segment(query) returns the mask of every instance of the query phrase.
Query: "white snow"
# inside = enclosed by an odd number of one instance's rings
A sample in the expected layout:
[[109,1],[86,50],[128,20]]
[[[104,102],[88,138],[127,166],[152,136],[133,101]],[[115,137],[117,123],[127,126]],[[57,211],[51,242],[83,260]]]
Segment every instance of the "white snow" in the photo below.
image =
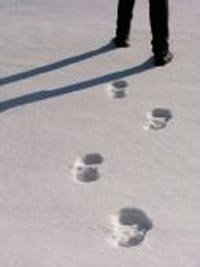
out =
[[[148,14],[148,1],[136,1],[135,13],[131,35],[131,47],[124,49],[114,49],[108,44],[114,35],[115,27],[117,0],[0,0],[0,86],[0,138],[1,142],[0,159],[0,266],[5,267],[149,267],[199,267],[200,259],[199,251],[200,243],[200,178],[200,143],[199,139],[200,127],[200,93],[199,84],[200,54],[199,45],[200,5],[198,0],[184,0],[170,1],[170,13],[171,49],[175,56],[173,61],[165,67],[153,68],[151,62],[150,32]],[[110,216],[128,207],[144,211],[152,221],[152,228],[138,245],[117,248],[109,242],[115,230],[110,223]],[[102,157],[103,163],[85,164],[81,179],[85,179],[84,184],[75,182],[72,172],[75,160],[94,153]],[[125,81],[127,94],[120,98],[110,98],[106,91],[115,81]],[[155,126],[159,119],[166,124],[157,131],[149,127],[147,132],[143,130],[146,118]],[[152,116],[155,110],[168,110],[173,115],[171,119]],[[119,226],[116,231],[124,230],[127,234],[137,234],[137,228],[125,230],[126,226]]]

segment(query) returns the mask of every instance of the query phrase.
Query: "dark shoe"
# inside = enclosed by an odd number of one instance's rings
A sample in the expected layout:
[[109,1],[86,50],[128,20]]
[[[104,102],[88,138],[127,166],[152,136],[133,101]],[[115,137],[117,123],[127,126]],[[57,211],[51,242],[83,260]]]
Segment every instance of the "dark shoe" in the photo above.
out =
[[113,39],[113,43],[114,43],[116,47],[121,47],[125,48],[130,46],[130,45],[127,39],[123,39],[118,37],[116,37]]
[[167,53],[156,55],[154,57],[154,62],[155,66],[163,66],[167,64],[172,61],[173,57],[173,54],[169,51],[165,52]]

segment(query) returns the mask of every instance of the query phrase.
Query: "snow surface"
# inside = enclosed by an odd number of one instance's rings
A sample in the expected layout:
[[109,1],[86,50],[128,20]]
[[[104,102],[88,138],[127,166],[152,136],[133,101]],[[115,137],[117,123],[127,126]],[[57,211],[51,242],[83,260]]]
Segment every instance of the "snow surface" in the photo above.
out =
[[[170,1],[170,13],[171,49],[175,56],[174,61],[165,67],[153,68],[151,60],[150,32],[148,14],[148,0],[137,1],[131,36],[131,47],[126,49],[114,49],[109,43],[114,34],[115,27],[117,0],[0,0],[0,86],[0,138],[1,142],[0,159],[0,266],[5,267],[153,267],[200,267],[200,193],[200,144],[199,140],[200,124],[200,75],[200,52],[199,48],[200,34],[200,5],[198,0],[182,0]],[[109,241],[113,231],[111,217],[125,209],[142,210],[152,222],[152,226],[138,246],[116,247]],[[76,183],[72,174],[73,167],[77,159],[89,154],[99,154],[103,158],[101,166],[97,166],[98,178],[86,183]],[[145,132],[146,114],[154,114],[154,110],[168,110],[171,117],[163,127],[150,127]],[[111,97],[106,91],[117,79],[127,83],[126,94],[120,98]]]

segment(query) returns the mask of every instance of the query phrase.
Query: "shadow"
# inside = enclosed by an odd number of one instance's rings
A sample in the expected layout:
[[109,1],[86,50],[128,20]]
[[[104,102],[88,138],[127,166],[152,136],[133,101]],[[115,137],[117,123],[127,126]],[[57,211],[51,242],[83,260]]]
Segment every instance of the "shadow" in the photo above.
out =
[[108,83],[114,80],[120,79],[133,75],[146,71],[154,67],[152,58],[149,59],[140,65],[121,71],[119,71],[105,75],[95,78],[63,87],[49,90],[44,90],[28,94],[11,99],[0,102],[0,112],[3,112],[9,109],[28,104],[60,96],[66,94],[75,92],[106,83]]
[[53,71],[57,69],[65,67],[76,63],[99,55],[110,51],[116,49],[116,48],[111,42],[97,49],[68,58],[59,61],[46,65],[42,66],[29,70],[19,73],[11,75],[6,77],[0,78],[0,85],[4,85],[33,77],[39,75],[43,74],[47,72]]

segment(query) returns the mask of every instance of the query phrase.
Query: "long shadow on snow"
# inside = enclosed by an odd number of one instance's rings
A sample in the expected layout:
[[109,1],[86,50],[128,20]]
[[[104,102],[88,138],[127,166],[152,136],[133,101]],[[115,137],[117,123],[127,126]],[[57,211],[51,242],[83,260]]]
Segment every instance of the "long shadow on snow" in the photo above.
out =
[[49,90],[44,90],[28,94],[18,97],[0,102],[0,112],[3,112],[9,109],[24,105],[29,104],[36,102],[37,102],[70,93],[75,92],[99,85],[110,82],[117,79],[120,79],[133,75],[146,71],[152,68],[153,68],[152,59],[153,58],[151,58],[139,65],[122,71],[119,71],[102,76],[88,80],[63,87]]
[[53,71],[57,69],[65,67],[69,65],[74,64],[78,62],[83,61],[88,59],[99,55],[110,51],[116,49],[112,43],[111,42],[101,47],[85,53],[61,60],[47,65],[42,66],[29,70],[19,73],[11,75],[6,77],[0,78],[0,85],[4,85],[16,82],[22,80],[30,78],[48,72]]

